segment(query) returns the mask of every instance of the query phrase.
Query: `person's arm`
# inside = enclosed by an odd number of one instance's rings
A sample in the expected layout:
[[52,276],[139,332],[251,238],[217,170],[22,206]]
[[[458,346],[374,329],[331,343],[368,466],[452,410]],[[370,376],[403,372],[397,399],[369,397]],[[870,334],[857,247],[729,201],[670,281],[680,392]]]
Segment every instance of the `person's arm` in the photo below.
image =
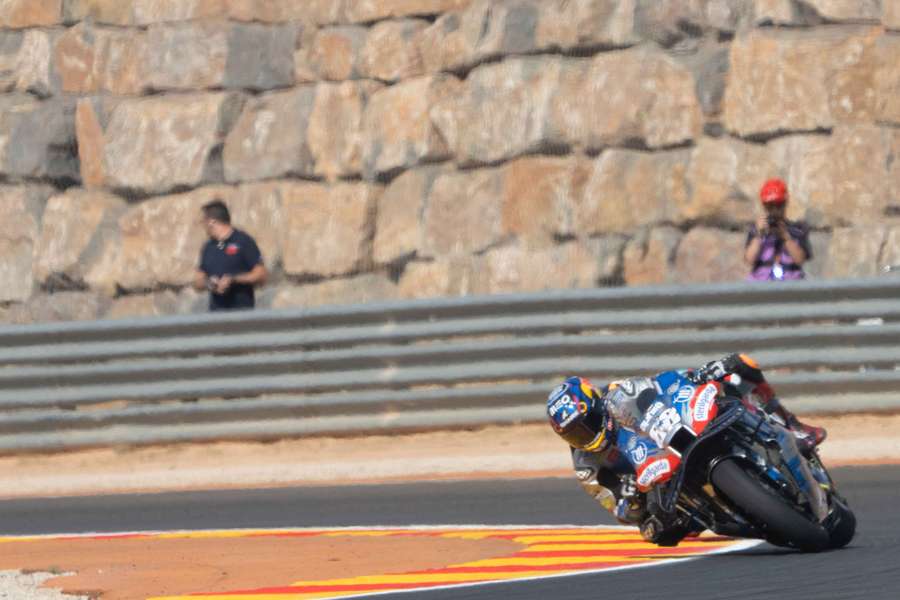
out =
[[747,265],[751,267],[755,266],[757,260],[761,249],[763,238],[767,229],[766,215],[761,215],[757,220],[755,228],[750,232],[748,242],[745,249],[744,260]]
[[194,274],[193,283],[193,287],[198,291],[207,290],[207,274],[203,271],[199,269],[196,269]]
[[245,265],[253,265],[248,271],[234,275],[224,276],[218,281],[218,292],[223,295],[230,286],[236,283],[257,286],[263,285],[266,281],[269,273],[265,267],[261,253],[255,241],[252,237],[246,235],[246,243],[242,246],[241,250],[243,261]]
[[643,494],[639,494],[636,489],[633,476],[624,480],[612,471],[602,466],[598,456],[572,448],[572,453],[576,477],[584,491],[621,523],[634,525],[640,522],[644,513],[642,498]]
[[268,271],[262,263],[258,263],[248,272],[236,275],[233,278],[234,283],[244,284],[248,284],[256,286],[264,285],[268,276]]
[[799,243],[791,236],[785,221],[781,221],[776,231],[779,236],[784,241],[784,246],[796,265],[800,266],[807,260],[807,253]]

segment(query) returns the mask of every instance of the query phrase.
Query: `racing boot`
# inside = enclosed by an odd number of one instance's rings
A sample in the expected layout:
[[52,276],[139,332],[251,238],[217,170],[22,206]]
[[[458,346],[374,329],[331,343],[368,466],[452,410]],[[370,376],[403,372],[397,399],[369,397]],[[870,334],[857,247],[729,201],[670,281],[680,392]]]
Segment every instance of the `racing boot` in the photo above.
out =
[[786,409],[777,398],[773,396],[769,399],[764,408],[767,412],[775,414],[784,420],[788,428],[795,436],[799,450],[805,455],[809,454],[827,438],[827,432],[824,428],[809,425],[800,421],[795,414]]

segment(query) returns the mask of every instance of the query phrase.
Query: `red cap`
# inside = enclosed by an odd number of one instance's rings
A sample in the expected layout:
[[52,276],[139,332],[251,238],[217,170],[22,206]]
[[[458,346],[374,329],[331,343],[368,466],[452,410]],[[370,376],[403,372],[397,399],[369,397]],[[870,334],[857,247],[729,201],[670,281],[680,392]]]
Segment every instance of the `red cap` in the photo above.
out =
[[766,181],[760,189],[760,198],[763,204],[773,203],[782,204],[786,202],[788,198],[788,194],[787,187],[784,181],[780,179],[774,178]]

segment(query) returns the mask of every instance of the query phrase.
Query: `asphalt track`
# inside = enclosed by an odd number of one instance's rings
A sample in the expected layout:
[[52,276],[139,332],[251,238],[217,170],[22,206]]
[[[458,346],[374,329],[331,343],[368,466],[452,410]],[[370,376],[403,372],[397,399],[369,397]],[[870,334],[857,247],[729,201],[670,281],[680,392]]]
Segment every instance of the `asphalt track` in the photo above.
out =
[[[613,523],[581,491],[574,479],[538,479],[532,480],[445,482],[374,486],[309,487],[266,490],[222,491],[0,501],[0,535],[190,529],[455,524],[587,525]],[[838,468],[832,472],[860,521],[855,541],[845,550],[805,556],[765,545],[741,552],[653,568],[522,582],[381,596],[422,597],[428,600],[517,598],[521,600],[627,598],[764,599],[784,598],[826,600],[839,599],[896,600],[900,595],[900,509],[900,466]]]

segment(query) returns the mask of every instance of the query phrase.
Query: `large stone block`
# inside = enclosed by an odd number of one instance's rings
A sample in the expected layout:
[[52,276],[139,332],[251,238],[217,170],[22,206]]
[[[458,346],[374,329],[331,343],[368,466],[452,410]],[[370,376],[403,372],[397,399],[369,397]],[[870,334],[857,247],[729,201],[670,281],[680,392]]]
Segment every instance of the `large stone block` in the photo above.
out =
[[46,186],[0,186],[0,253],[4,257],[0,264],[0,302],[21,302],[27,300],[32,294],[34,287],[33,273],[34,249],[38,243],[42,217],[47,200],[53,194],[53,188]]
[[[815,11],[824,19],[831,21],[846,21],[857,22],[865,20],[880,21],[882,14],[882,0],[806,0],[807,7]],[[886,4],[890,4],[891,0],[887,0]]]
[[282,262],[283,252],[285,214],[283,208],[283,182],[264,182],[260,183],[242,185],[230,195],[227,201],[233,225],[251,235],[260,249],[264,263],[271,272]]
[[412,79],[381,90],[371,97],[365,111],[363,123],[363,171],[367,178],[401,169],[407,169],[421,163],[442,160],[451,156],[450,149],[432,117],[432,109],[444,99],[458,94],[460,83],[454,76],[439,75]]
[[591,49],[598,47],[617,47],[630,45],[640,41],[635,32],[635,4],[633,0],[583,0],[575,2],[568,0],[544,0],[535,3],[540,12],[535,35],[537,47],[541,49],[558,49],[562,50]]
[[804,263],[803,268],[805,274],[808,279],[823,279],[828,257],[828,250],[832,235],[831,231],[812,231],[809,236],[812,254],[811,258]]
[[469,254],[481,252],[500,242],[503,237],[502,221],[503,173],[498,169],[486,169],[477,171],[445,174],[438,177],[432,187],[423,216],[424,228],[423,252],[426,256],[443,257],[448,255]]
[[755,20],[756,24],[797,25],[801,24],[798,13],[795,9],[794,0],[753,0],[753,4]]
[[295,276],[320,276],[329,277],[357,272],[371,265],[371,248],[374,225],[374,213],[378,198],[382,191],[382,187],[359,183],[343,183],[332,185],[312,183],[285,184],[283,189],[284,231],[284,269],[287,274]]
[[108,125],[111,112],[117,103],[95,97],[96,98],[84,98],[78,101],[76,112],[76,132],[80,162],[80,172],[82,183],[86,188],[99,188],[105,185],[106,179],[103,158],[105,142],[104,129]]
[[459,71],[489,59],[505,55],[531,52],[537,49],[536,34],[539,15],[538,3],[534,0],[515,0],[509,1],[475,0],[465,10],[444,14],[422,33],[422,52],[426,72]]
[[64,21],[68,23],[75,23],[81,21],[89,20],[96,23],[123,26],[135,25],[134,12],[134,1],[125,0],[61,0]]
[[180,310],[179,295],[170,289],[155,293],[127,295],[111,300],[107,309],[103,315],[103,319],[117,319],[160,316],[176,314],[186,311]]
[[424,73],[424,65],[421,53],[421,41],[422,33],[428,25],[428,21],[412,19],[386,21],[376,24],[369,30],[359,56],[359,71],[362,77],[389,82],[393,82],[419,76]]
[[878,61],[875,44],[879,36],[878,29],[862,29],[849,32],[789,31],[774,32],[759,30],[738,38],[732,43],[730,60],[731,70],[724,100],[724,123],[727,129],[741,136],[766,136],[787,131],[806,131],[833,127],[836,123],[871,121],[878,101],[874,81]]
[[677,215],[677,207],[686,205],[689,192],[687,188],[687,175],[689,152],[680,150],[661,153],[647,153],[623,150],[611,150],[603,153],[595,162],[581,202],[575,208],[575,222],[580,224],[582,233],[626,233],[638,227],[673,222]]
[[59,92],[59,79],[51,58],[54,41],[60,33],[56,30],[29,29],[23,32],[12,31],[0,32],[0,92],[4,89],[31,93],[40,97],[47,97]]
[[885,27],[892,30],[900,30],[900,3],[896,2],[896,0],[888,0],[883,6],[882,22]]
[[[877,66],[874,76],[874,86],[876,95],[874,113],[876,121],[900,125],[900,59],[900,37],[893,35],[886,35],[879,38],[875,48]],[[895,2],[896,6],[900,6],[900,2]]]
[[300,86],[288,91],[267,93],[252,99],[246,104],[240,117],[226,138],[223,155],[225,180],[232,182],[275,178],[287,175],[311,176],[314,172],[314,163],[307,139],[307,134],[316,94],[315,86]]
[[45,27],[60,24],[62,20],[62,8],[63,0],[0,0],[0,23],[4,27],[15,29],[33,27]]
[[202,21],[149,26],[147,33],[146,83],[149,88],[160,91],[220,87],[224,85],[226,63],[228,59],[228,40],[230,27],[227,23],[219,21]]
[[742,232],[736,233],[705,227],[694,227],[684,235],[678,246],[675,259],[675,273],[678,281],[685,283],[705,283],[744,280],[748,270],[743,261],[743,254],[746,234]]
[[636,0],[634,11],[635,30],[640,37],[667,48],[679,45],[690,48],[694,46],[703,28],[707,25],[703,9],[704,2],[677,0]]
[[440,171],[438,167],[424,167],[406,171],[391,182],[386,188],[378,203],[373,246],[373,253],[375,264],[384,264],[415,256],[423,250],[423,228],[422,215],[433,184]]
[[221,18],[228,14],[228,5],[239,0],[62,0],[64,20],[70,23],[89,20],[96,23],[120,26],[145,26],[169,22],[179,22],[209,18]]
[[19,55],[25,37],[25,33],[21,31],[0,30],[0,93],[4,93],[16,90],[19,77],[18,68]]
[[879,273],[878,269],[880,254],[887,232],[883,227],[851,228],[838,228],[833,231],[825,260],[823,274],[825,278],[846,278],[873,277]]
[[366,23],[391,18],[414,16],[430,16],[465,8],[473,0],[353,0],[347,2],[343,10],[345,19],[353,23]]
[[340,26],[320,29],[316,35],[308,55],[309,64],[320,79],[339,81],[360,78],[360,56],[367,37],[368,30],[364,27],[356,26]]
[[[209,18],[220,18],[224,16],[230,4],[235,4],[236,0],[130,0],[119,2],[124,5],[131,4],[132,8],[130,16],[131,22],[135,25],[143,26],[169,22],[179,22]],[[267,0],[257,0],[257,4],[265,4]]]
[[365,108],[372,95],[382,88],[382,85],[371,81],[349,81],[337,84],[321,83],[317,86],[314,104],[309,119],[307,137],[309,150],[315,163],[315,173],[331,180],[344,177],[359,176],[362,171],[363,121]]
[[218,87],[264,90],[290,86],[294,80],[294,52],[296,27],[288,25],[272,25],[233,23],[218,21],[202,21],[151,26],[148,31],[147,85],[156,90],[180,90]]
[[[79,94],[91,94],[105,92],[118,95],[138,95],[143,91],[147,81],[147,40],[144,32],[98,27],[86,21],[70,28],[56,40],[53,49],[53,64],[63,92]],[[152,68],[149,73],[152,79],[153,73]]]
[[[248,22],[281,23],[301,19],[308,19],[312,3],[316,2],[298,2],[294,0],[222,0],[225,4],[228,15],[231,19]],[[333,0],[334,5],[340,3]],[[182,0],[170,0],[178,2]]]
[[223,138],[243,100],[235,94],[215,93],[144,98],[123,101],[113,109],[103,137],[103,171],[105,184],[114,189],[137,190],[143,193],[162,193],[184,186],[194,187],[202,184],[221,180],[221,165],[217,150],[223,142]]
[[661,148],[683,144],[701,136],[702,112],[695,90],[694,78],[689,69],[662,52],[644,47],[614,53],[600,53],[590,61],[586,73],[578,69],[563,74],[562,92],[554,97],[552,112],[553,128],[564,139],[590,149],[618,146]]
[[225,87],[258,90],[266,90],[291,86],[294,82],[294,51],[297,33],[296,27],[291,25],[234,24],[230,27],[228,37],[228,59],[225,67],[224,82]]
[[275,290],[271,308],[293,308],[380,302],[396,299],[397,295],[397,286],[383,273],[370,273],[347,278],[336,279],[315,283],[310,283],[300,286],[282,286]]
[[700,220],[732,224],[746,224],[754,220],[758,202],[758,191],[764,181],[779,170],[779,166],[765,147],[747,143],[731,138],[714,139],[703,137],[691,151],[690,165],[687,174],[690,193],[678,207],[678,221],[693,221]]
[[118,220],[128,207],[124,199],[105,193],[74,189],[49,199],[43,216],[40,236],[35,252],[34,276],[38,283],[49,289],[55,289],[97,284],[110,296],[114,290],[112,283],[104,272],[108,269],[110,257],[114,255],[118,242]]
[[217,197],[230,204],[233,188],[223,187],[205,187],[189,193],[160,197],[145,201],[127,210],[119,219],[119,229],[121,233],[121,246],[115,250],[104,279],[110,281],[127,291],[141,291],[157,289],[161,286],[182,286],[190,284],[199,261],[199,252],[207,237],[200,223],[200,210],[203,204]]
[[862,223],[877,223],[881,221],[896,189],[896,181],[892,181],[893,155],[898,135],[894,129],[869,126],[843,126],[835,129],[832,136],[794,136],[772,141],[769,145],[773,159],[784,169],[791,194],[788,213],[791,218],[802,218],[815,227],[829,226],[838,227]]
[[677,283],[677,278],[674,269],[674,261],[677,248],[682,236],[681,231],[671,226],[664,226],[651,229],[642,229],[628,242],[623,255],[623,277],[626,285],[642,285],[672,283]]
[[314,58],[313,51],[315,47],[315,42],[318,30],[314,24],[306,20],[294,22],[296,29],[295,47],[293,55],[294,67],[294,79],[296,84],[316,82],[319,79],[313,59]]
[[98,318],[105,308],[107,300],[91,292],[70,291],[50,294],[36,294],[26,303],[14,306],[7,317],[8,321],[15,324],[32,324],[54,322],[93,320]]
[[563,59],[529,57],[512,59],[476,68],[468,77],[457,93],[446,94],[445,99],[436,103],[432,113],[441,135],[454,151],[457,161],[464,166],[495,163],[516,156],[559,145],[562,140],[553,134],[550,113],[552,99],[560,94],[560,74],[568,65]]
[[[408,299],[463,296],[475,293],[478,286],[475,262],[469,256],[456,256],[428,262],[413,261],[407,264],[403,271],[398,283],[397,292],[399,298]],[[481,289],[487,289],[482,284]]]
[[79,171],[75,133],[75,103],[69,99],[52,99],[40,101],[28,94],[0,95],[0,177],[38,179],[49,179],[67,182],[78,181]]
[[486,277],[480,282],[487,287],[476,292],[492,294],[577,288],[591,288],[616,275],[621,267],[622,238],[608,238],[567,242],[556,246],[539,249],[528,249],[521,245],[512,245],[490,250],[480,259],[482,275]]
[[583,233],[574,217],[575,207],[581,202],[585,184],[590,174],[591,164],[587,160],[576,158],[524,157],[507,163],[503,168],[505,181],[503,192],[502,227],[505,234],[515,236],[525,248],[540,248],[555,245],[558,239]]

